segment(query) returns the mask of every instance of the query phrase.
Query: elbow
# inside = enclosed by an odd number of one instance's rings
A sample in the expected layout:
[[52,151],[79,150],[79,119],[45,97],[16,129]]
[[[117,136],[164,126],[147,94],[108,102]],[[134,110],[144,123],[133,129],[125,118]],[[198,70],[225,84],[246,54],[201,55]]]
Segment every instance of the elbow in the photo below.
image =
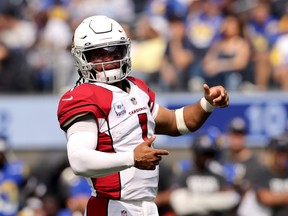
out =
[[74,174],[77,176],[90,177],[88,176],[83,175],[86,173],[80,170],[78,170],[74,168],[71,166],[71,168]]
[[80,166],[80,165],[76,163],[78,162],[70,162],[70,166],[73,172],[76,176],[91,177],[88,173],[88,171],[84,166]]
[[82,156],[77,153],[78,152],[71,153],[73,154],[68,155],[70,166],[74,174],[78,176],[88,177],[92,177],[89,174],[89,170],[87,166],[87,161],[86,163],[85,158],[79,156]]

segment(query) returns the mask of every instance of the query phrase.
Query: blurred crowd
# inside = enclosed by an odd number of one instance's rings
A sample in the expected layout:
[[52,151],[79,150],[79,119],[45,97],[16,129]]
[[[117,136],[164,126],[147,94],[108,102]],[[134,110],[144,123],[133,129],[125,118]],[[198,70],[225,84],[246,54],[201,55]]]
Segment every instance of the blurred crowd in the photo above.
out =
[[[191,140],[191,144],[187,151],[187,155],[170,163],[161,160],[159,171],[159,184],[158,191],[155,201],[159,210],[159,216],[284,216],[288,215],[288,132],[271,137],[267,142],[265,147],[260,149],[252,149],[247,146],[247,136],[248,128],[246,122],[241,117],[233,117],[224,133],[213,126],[196,132],[195,136]],[[75,176],[69,165],[66,153],[62,151],[45,156],[36,164],[30,164],[18,158],[9,147],[9,143],[2,138],[0,144],[0,216],[83,216],[87,202],[91,193],[90,187],[83,177]]]
[[[260,151],[255,151],[247,147],[247,127],[245,122],[242,118],[236,117],[231,120],[225,134],[220,134],[217,128],[212,127],[204,131],[200,131],[191,143],[190,153],[192,157],[175,163],[173,169],[174,178],[171,184],[166,190],[170,197],[166,203],[169,207],[166,212],[160,215],[189,216],[280,216],[288,215],[288,189],[285,185],[288,180],[288,134],[286,133],[273,137],[267,141],[266,147]],[[167,175],[163,178],[169,178]]]
[[5,216],[79,216],[83,215],[87,202],[90,197],[91,193],[90,187],[84,178],[75,176],[69,165],[66,153],[61,151],[52,155],[45,156],[35,164],[29,164],[28,162],[18,158],[14,151],[10,147],[5,137],[0,137],[0,215]]
[[156,91],[170,92],[175,91],[201,91],[202,83],[206,82],[210,85],[224,85],[229,91],[247,91],[288,90],[288,48],[288,5],[286,0],[120,0],[41,0],[0,0],[0,93],[59,93],[73,86],[77,78],[78,74],[74,67],[72,57],[70,53],[72,34],[78,24],[86,17],[92,15],[103,14],[115,19],[122,24],[132,41],[132,46],[131,50],[133,75],[143,79]]

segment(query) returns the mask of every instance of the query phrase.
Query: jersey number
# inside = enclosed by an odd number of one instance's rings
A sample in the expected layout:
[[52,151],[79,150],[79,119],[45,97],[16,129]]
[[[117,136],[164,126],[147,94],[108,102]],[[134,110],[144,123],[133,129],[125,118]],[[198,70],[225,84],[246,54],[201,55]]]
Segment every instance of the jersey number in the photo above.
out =
[[148,137],[147,138],[148,134],[148,129],[147,124],[148,120],[147,115],[146,113],[140,113],[142,114],[138,114],[139,122],[140,126],[142,130],[142,136],[143,140],[146,140]]

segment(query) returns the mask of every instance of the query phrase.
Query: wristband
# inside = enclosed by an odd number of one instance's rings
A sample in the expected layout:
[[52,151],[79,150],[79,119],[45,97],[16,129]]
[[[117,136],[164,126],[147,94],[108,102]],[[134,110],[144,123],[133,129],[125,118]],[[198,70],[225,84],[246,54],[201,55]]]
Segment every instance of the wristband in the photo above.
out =
[[202,97],[200,101],[200,104],[202,108],[203,108],[205,112],[212,112],[213,111],[215,107],[208,102],[205,98],[206,97]]

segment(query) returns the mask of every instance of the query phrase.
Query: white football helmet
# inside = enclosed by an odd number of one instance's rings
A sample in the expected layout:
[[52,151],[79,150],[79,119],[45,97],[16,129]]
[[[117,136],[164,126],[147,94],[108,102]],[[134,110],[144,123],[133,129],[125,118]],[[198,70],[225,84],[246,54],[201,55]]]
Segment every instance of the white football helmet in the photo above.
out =
[[[72,49],[71,51],[75,61],[75,64],[79,71],[79,73],[86,81],[94,81],[106,83],[113,83],[122,80],[131,72],[130,41],[120,24],[114,20],[105,16],[99,15],[89,17],[83,20],[81,24],[76,28],[72,43]],[[116,50],[118,54],[113,57],[113,60],[105,61],[94,63],[90,62],[89,55],[96,55],[100,52],[112,53]],[[117,62],[120,66],[116,68],[105,70],[105,65],[112,64]]]

